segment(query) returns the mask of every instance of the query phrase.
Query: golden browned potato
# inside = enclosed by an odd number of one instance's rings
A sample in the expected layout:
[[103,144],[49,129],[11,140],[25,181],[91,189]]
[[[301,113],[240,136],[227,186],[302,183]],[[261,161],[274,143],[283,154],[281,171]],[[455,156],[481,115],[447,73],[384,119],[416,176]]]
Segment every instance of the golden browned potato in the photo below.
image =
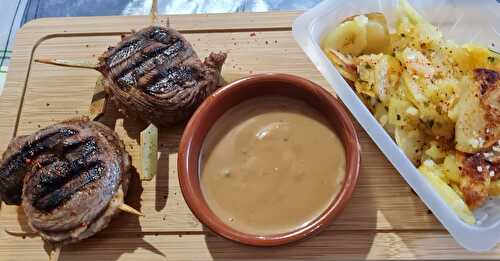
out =
[[459,165],[461,164],[454,153],[449,153],[446,157],[443,162],[443,169],[445,173],[447,180],[451,183],[460,183],[460,169],[462,169],[463,168]]
[[474,79],[467,81],[462,87],[462,92],[456,109],[457,119],[455,129],[455,135],[456,149],[463,152],[470,153],[474,153],[489,146],[500,139],[500,77],[498,72],[487,69],[474,69]]
[[470,208],[474,209],[482,205],[487,198],[489,193],[489,188],[491,179],[490,174],[491,164],[488,163],[483,156],[483,153],[475,153],[477,154],[469,155],[459,154],[459,159],[461,162],[460,187],[465,201]]
[[431,160],[426,160],[419,168],[420,172],[428,181],[445,202],[448,205],[455,211],[459,217],[467,223],[471,224],[475,224],[475,218],[468,206],[464,202],[459,194],[442,179],[444,175],[438,166]]

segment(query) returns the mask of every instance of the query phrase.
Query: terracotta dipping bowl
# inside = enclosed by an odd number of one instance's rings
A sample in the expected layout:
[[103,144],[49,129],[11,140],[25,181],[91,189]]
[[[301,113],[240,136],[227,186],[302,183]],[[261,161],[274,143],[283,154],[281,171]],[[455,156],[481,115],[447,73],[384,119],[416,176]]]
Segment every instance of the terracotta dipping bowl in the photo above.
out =
[[[245,244],[259,246],[271,246],[285,244],[308,237],[328,226],[334,218],[343,209],[351,195],[357,182],[360,163],[360,148],[357,135],[352,122],[347,112],[337,99],[319,86],[305,79],[295,76],[283,74],[261,74],[248,77],[234,82],[218,90],[204,101],[189,121],[181,139],[178,158],[179,181],[184,198],[191,210],[203,224],[216,233],[228,239]],[[306,225],[296,230],[281,234],[261,236],[243,233],[232,228],[221,221],[209,208],[201,189],[199,179],[199,167],[200,153],[205,137],[212,126],[222,114],[232,107],[245,100],[265,95],[274,95],[285,96],[302,100],[322,113],[342,141],[346,152],[346,178],[339,194],[322,214]]]

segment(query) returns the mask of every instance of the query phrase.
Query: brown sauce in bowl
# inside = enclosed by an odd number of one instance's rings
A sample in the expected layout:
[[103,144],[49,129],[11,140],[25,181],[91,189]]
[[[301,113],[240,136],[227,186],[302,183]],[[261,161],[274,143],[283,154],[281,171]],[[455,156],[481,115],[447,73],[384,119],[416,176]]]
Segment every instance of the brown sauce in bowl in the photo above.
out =
[[341,190],[346,174],[346,161],[345,150],[341,141],[330,127],[323,115],[304,102],[296,99],[277,96],[266,96],[251,99],[238,104],[226,112],[217,120],[208,133],[203,144],[200,162],[200,180],[202,192],[211,210],[227,225],[241,232],[257,235],[273,235],[293,231],[308,224],[324,212]]

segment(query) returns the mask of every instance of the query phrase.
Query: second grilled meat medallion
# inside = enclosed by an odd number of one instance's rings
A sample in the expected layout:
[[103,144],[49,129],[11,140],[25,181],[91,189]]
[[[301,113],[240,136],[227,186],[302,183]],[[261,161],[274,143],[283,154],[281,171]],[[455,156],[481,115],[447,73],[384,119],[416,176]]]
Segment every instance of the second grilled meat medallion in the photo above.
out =
[[202,63],[191,45],[180,33],[173,29],[157,26],[151,26],[126,36],[118,43],[116,47],[112,47],[100,57],[97,69],[105,76],[105,90],[122,112],[137,116],[156,125],[169,125],[179,122],[188,118],[205,98],[217,89],[220,76],[221,68],[226,58],[226,53],[211,53]]
[[114,131],[101,124],[82,117],[58,123],[38,131],[31,135],[18,137],[12,140],[3,156],[0,168],[0,195],[7,204],[23,205],[30,227],[41,235],[44,239],[54,243],[71,243],[90,237],[107,226],[114,215],[119,212],[119,208],[122,204],[129,184],[130,157],[125,150],[122,142]]

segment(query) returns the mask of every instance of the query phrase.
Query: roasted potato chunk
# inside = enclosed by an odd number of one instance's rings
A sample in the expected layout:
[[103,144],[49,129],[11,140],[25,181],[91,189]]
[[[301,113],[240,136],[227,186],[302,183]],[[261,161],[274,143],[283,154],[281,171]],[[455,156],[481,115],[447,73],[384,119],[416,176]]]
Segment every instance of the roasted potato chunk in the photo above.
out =
[[470,153],[475,153],[497,141],[500,137],[500,77],[498,72],[487,69],[474,69],[474,78],[472,81],[468,80],[464,85],[457,107],[457,119],[455,127],[455,135],[456,149],[463,152]]
[[468,206],[473,209],[479,207],[486,199],[488,195],[488,192],[491,179],[489,173],[491,166],[482,156],[480,152],[472,155],[466,155],[460,154],[461,165],[462,169],[460,175],[460,188],[464,197],[464,199]]
[[443,180],[444,175],[438,166],[431,160],[427,160],[419,167],[419,171],[424,175],[431,185],[441,197],[445,202],[448,205],[456,212],[459,217],[467,223],[471,224],[475,224],[475,218],[468,206],[462,199],[458,193]]

